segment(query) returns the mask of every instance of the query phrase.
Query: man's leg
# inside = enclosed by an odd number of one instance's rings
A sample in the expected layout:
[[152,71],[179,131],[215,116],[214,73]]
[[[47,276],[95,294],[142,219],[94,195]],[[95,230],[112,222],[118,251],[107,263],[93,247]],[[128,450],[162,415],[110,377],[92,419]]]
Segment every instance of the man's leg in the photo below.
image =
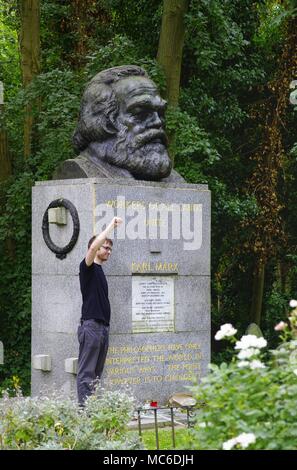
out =
[[101,332],[100,337],[100,349],[98,359],[96,366],[95,373],[97,378],[101,378],[102,373],[104,368],[106,358],[108,350],[109,342],[109,327],[108,327],[102,324],[98,325],[98,328],[99,326]]
[[77,385],[78,400],[80,405],[83,405],[85,399],[92,394],[94,386],[93,383],[96,378],[96,368],[101,348],[102,338],[102,332],[100,328],[102,326],[91,320],[85,320],[78,328],[79,352],[78,362]]

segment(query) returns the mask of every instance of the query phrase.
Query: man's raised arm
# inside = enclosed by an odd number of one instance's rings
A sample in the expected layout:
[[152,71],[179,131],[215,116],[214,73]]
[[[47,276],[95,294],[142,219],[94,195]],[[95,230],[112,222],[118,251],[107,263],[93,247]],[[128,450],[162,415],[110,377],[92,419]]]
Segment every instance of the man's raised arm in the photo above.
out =
[[96,256],[96,252],[98,251],[105,241],[112,229],[122,223],[122,219],[118,217],[114,217],[110,223],[106,228],[104,231],[103,231],[98,235],[96,237],[90,246],[90,247],[87,252],[85,259],[86,263],[87,266],[91,266],[93,263]]

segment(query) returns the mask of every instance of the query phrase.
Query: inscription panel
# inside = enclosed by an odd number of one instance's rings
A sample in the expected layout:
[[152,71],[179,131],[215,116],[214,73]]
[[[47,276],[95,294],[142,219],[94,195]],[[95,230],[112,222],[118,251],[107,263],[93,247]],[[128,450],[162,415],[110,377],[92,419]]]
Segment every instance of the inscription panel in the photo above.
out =
[[201,362],[203,357],[200,343],[194,342],[180,342],[176,337],[176,342],[119,346],[110,346],[106,363],[106,372],[105,385],[109,386],[126,385],[158,384],[163,385],[175,382],[184,383],[190,383],[194,377],[196,380],[200,377],[202,366]]
[[158,277],[156,276],[132,276],[132,333],[167,332],[174,332],[174,278],[167,276]]

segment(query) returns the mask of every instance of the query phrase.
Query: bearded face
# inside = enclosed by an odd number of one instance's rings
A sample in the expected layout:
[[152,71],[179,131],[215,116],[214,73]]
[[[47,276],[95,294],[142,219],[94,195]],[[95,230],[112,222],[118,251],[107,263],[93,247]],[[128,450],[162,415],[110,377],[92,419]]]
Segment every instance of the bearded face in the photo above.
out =
[[111,164],[116,165],[127,170],[132,173],[135,178],[148,179],[158,179],[163,178],[169,175],[171,170],[171,162],[167,152],[166,143],[166,137],[163,131],[156,129],[150,129],[147,131],[136,135],[123,125],[121,131],[121,138],[117,137],[110,151],[105,159]]
[[161,99],[154,84],[146,77],[130,77],[121,80],[114,85],[114,90],[118,103],[118,114],[115,124],[117,132],[104,140],[93,142],[89,148],[94,156],[111,164],[127,170],[137,179],[157,180],[164,178],[170,174],[172,165],[167,150],[167,139],[164,130],[164,114],[166,102]]

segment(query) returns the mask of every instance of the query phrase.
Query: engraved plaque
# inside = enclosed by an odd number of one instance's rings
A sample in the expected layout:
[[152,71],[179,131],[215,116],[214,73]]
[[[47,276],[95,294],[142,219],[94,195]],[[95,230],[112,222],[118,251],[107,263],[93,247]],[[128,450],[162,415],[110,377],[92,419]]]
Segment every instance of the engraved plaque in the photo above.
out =
[[132,276],[132,333],[157,332],[174,332],[174,278],[167,276]]

